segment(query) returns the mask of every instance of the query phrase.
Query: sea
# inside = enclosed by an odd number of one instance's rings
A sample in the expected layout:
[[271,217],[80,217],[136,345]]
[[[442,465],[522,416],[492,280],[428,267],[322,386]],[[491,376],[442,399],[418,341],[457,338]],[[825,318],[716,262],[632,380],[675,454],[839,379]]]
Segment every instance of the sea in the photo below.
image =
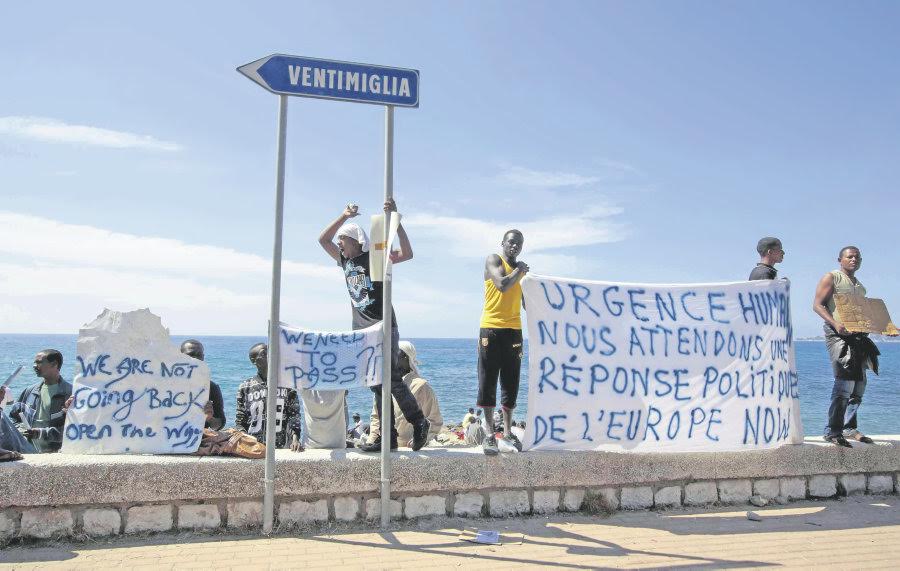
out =
[[[469,407],[474,407],[477,394],[476,339],[410,339],[417,348],[420,372],[431,384],[436,394],[445,423],[459,423]],[[859,414],[859,429],[870,434],[900,434],[900,416],[896,411],[900,398],[900,343],[880,343],[880,377],[868,372],[868,384]],[[823,431],[833,382],[830,365],[823,341],[795,341],[795,352],[800,388],[801,414],[806,436],[819,436]],[[31,368],[35,353],[47,348],[56,348],[64,356],[63,377],[71,381],[75,374],[76,335],[18,334],[0,334],[0,379],[4,379],[20,365],[26,366],[12,385],[14,396],[37,379]],[[200,336],[214,381],[218,383],[223,393],[228,426],[234,425],[237,388],[241,381],[256,373],[248,358],[248,349],[255,344],[266,340],[260,337],[219,336]],[[359,412],[365,419],[372,408],[372,393],[364,388],[348,392],[349,413]],[[524,420],[527,408],[527,347],[526,343],[518,402],[513,419]],[[172,336],[173,343],[179,344],[190,337]]]

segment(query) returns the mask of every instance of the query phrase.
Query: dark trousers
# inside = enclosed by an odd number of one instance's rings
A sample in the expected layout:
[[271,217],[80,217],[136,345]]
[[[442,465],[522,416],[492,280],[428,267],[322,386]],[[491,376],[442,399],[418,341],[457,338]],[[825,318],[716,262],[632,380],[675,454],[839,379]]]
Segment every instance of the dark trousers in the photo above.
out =
[[857,428],[857,410],[861,403],[866,385],[865,376],[860,380],[856,381],[839,379],[835,379],[831,396],[831,403],[828,414],[828,423],[825,433],[826,438],[841,435],[846,430],[852,430]]
[[[403,381],[403,377],[399,370],[399,333],[397,328],[393,327],[391,333],[392,352],[391,357],[391,367],[392,373],[390,383],[391,393],[407,421],[412,425],[424,419],[424,415],[409,388]],[[381,423],[381,433],[385,434],[384,427],[390,425],[392,441],[397,439],[397,432],[393,412],[393,406],[389,407],[389,419],[381,418],[382,412],[382,385],[371,387]]]

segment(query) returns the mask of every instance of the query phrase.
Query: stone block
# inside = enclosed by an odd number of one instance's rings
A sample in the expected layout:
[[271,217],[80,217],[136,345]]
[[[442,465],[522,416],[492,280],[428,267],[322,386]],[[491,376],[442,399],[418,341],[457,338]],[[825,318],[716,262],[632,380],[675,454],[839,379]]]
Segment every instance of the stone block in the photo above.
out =
[[532,511],[534,513],[554,513],[559,510],[560,492],[557,490],[535,490],[533,494]]
[[570,512],[576,512],[580,510],[585,496],[585,490],[581,489],[566,489],[563,498],[563,510]]
[[173,505],[152,505],[150,506],[137,506],[129,508],[127,512],[125,528],[125,533],[135,533],[169,531],[173,526]]
[[814,475],[809,478],[808,486],[809,496],[817,498],[829,498],[837,495],[837,480],[836,476],[829,474],[824,475]]
[[446,515],[446,498],[442,496],[428,495],[429,496],[407,497],[405,500],[405,517],[412,518],[427,516]]
[[839,488],[842,494],[847,495],[851,495],[865,493],[866,489],[866,474],[843,474],[838,477]]
[[84,533],[90,536],[101,536],[118,535],[121,530],[121,515],[119,511],[115,509],[105,508],[107,509],[100,508],[96,509],[86,509],[83,514],[82,520]]
[[179,529],[213,529],[218,528],[221,524],[221,515],[218,506],[213,504],[194,504],[192,505],[182,505],[178,507],[178,525]]
[[805,499],[807,491],[806,482],[805,478],[780,478],[780,496],[785,500]]
[[489,493],[490,507],[490,515],[494,517],[501,517],[528,514],[530,510],[530,505],[527,491],[523,490],[509,490],[505,491],[494,491]]
[[719,502],[727,504],[731,504],[748,503],[752,493],[752,489],[751,480],[722,480],[718,482]]
[[74,520],[71,510],[62,508],[34,508],[26,510],[22,513],[20,531],[20,536],[46,539],[71,535],[74,527]]
[[753,494],[767,500],[772,500],[780,495],[780,484],[779,479],[771,479],[753,480]]
[[618,510],[620,506],[619,493],[617,488],[604,488],[590,489],[586,491],[582,507],[591,513],[604,512],[613,512]]
[[8,539],[14,537],[17,532],[17,525],[20,517],[18,513],[12,510],[7,510],[0,512],[0,540]]
[[280,503],[278,513],[278,520],[280,524],[285,525],[308,524],[318,522],[323,522],[328,520],[328,511],[327,500],[322,499],[312,502],[299,500]]
[[263,517],[263,503],[260,501],[240,501],[236,502],[229,502],[227,505],[227,526],[231,528],[241,528],[261,526]]
[[646,509],[653,506],[654,495],[651,487],[623,487],[621,491],[620,507],[624,510],[629,510]]
[[354,521],[359,515],[359,500],[354,497],[336,497],[333,503],[334,507],[335,519],[339,521]]
[[[381,498],[371,498],[366,501],[366,518],[370,520],[380,519],[381,513]],[[402,505],[400,501],[392,499],[390,501],[390,518],[394,519],[402,517]]]
[[711,481],[704,481],[685,484],[684,495],[684,505],[696,506],[714,503],[718,500],[718,491],[716,483]]
[[[893,479],[892,475],[880,474],[872,474],[868,476],[868,493],[873,494],[889,494],[893,493],[894,487]],[[23,515],[23,523],[24,521],[24,513]]]
[[669,486],[659,489],[654,495],[654,506],[660,508],[681,506],[681,486]]
[[454,506],[454,515],[462,517],[478,517],[482,515],[484,501],[483,494],[471,492],[469,493],[460,493],[456,494]]

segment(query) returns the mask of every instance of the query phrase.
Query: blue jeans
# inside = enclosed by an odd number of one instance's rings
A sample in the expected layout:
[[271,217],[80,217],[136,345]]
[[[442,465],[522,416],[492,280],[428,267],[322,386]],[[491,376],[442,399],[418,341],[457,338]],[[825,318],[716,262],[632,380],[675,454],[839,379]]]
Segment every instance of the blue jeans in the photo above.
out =
[[863,379],[858,381],[835,379],[833,387],[828,415],[828,422],[825,432],[825,437],[833,437],[842,435],[844,430],[857,429],[857,411],[861,403],[867,381],[863,375]]

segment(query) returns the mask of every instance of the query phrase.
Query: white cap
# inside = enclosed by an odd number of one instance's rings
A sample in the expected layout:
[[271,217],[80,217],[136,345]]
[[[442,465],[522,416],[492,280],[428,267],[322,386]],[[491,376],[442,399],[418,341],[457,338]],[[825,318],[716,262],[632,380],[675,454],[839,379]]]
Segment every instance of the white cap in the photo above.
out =
[[360,243],[363,252],[369,252],[369,239],[365,232],[358,224],[350,222],[343,225],[337,232],[337,236],[345,236],[353,239]]
[[403,352],[409,357],[410,367],[416,376],[420,376],[418,369],[420,363],[417,359],[417,352],[413,344],[410,341],[402,340],[398,342],[398,349]]

